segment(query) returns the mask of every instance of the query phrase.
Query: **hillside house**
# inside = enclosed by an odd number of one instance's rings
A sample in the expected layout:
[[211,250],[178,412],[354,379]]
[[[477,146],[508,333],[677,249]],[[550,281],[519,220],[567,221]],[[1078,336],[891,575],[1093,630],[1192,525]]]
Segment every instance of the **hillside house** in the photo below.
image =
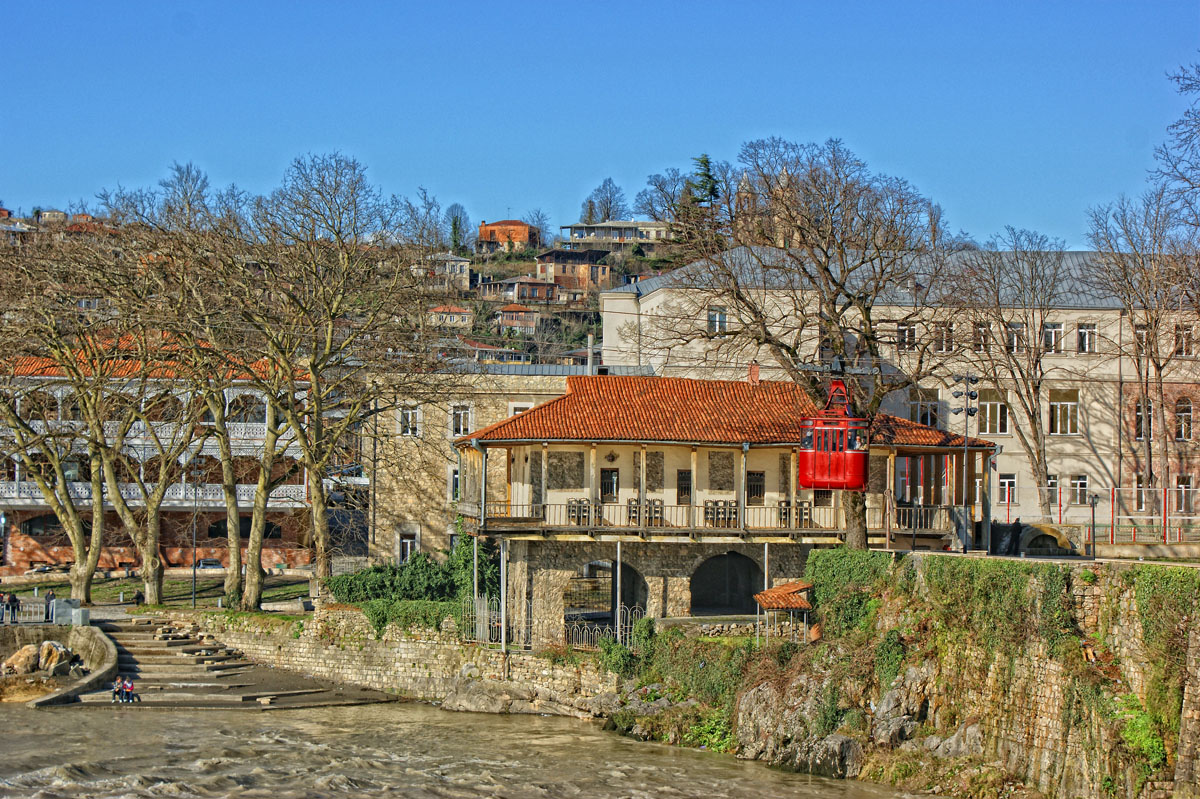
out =
[[540,231],[535,227],[523,221],[510,219],[491,223],[481,222],[477,233],[476,248],[477,253],[490,254],[500,251],[509,252],[542,246]]

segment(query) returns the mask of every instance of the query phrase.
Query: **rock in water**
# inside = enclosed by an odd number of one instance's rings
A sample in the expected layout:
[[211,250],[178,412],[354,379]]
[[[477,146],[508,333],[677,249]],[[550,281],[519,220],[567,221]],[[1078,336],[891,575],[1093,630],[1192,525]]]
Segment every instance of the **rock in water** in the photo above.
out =
[[65,664],[71,661],[71,651],[58,641],[47,640],[42,643],[39,651],[38,668],[44,671],[52,671],[61,663]]
[[6,660],[3,665],[5,671],[17,674],[28,674],[37,670],[39,663],[39,646],[34,644],[29,644],[24,646]]

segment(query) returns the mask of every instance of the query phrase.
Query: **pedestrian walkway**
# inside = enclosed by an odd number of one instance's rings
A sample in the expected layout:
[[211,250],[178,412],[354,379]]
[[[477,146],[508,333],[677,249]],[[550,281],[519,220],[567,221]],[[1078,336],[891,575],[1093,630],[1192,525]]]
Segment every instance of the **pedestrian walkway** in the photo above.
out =
[[[296,674],[260,666],[244,658],[240,653],[193,629],[178,628],[151,618],[133,616],[96,623],[117,645],[119,675],[133,679],[137,701],[122,708],[273,709],[361,704],[391,701],[386,694],[354,687],[337,687]],[[112,705],[112,690],[108,685],[79,696],[80,705],[94,707]]]

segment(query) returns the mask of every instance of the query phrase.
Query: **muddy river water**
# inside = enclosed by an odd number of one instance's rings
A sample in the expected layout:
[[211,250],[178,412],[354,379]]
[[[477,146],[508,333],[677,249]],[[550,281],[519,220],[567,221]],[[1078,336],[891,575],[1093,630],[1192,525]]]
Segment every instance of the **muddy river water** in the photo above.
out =
[[784,773],[726,756],[629,740],[571,719],[453,713],[420,704],[397,704],[274,712],[162,711],[117,708],[32,710],[19,706],[0,707],[0,796],[85,799],[92,797],[375,797],[495,797],[563,799],[574,797],[705,797],[737,799],[801,798],[806,799],[894,799],[902,794],[880,787]]

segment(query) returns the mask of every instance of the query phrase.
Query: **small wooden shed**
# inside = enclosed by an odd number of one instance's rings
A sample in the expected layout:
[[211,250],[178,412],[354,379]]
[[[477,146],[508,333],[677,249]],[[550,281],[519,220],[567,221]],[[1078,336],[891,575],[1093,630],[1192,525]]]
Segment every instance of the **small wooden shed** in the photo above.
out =
[[766,638],[769,640],[772,627],[779,625],[779,614],[786,613],[788,617],[790,640],[796,640],[797,620],[801,621],[803,628],[802,642],[807,642],[809,635],[809,616],[812,606],[807,594],[814,587],[811,583],[804,581],[794,581],[767,589],[754,595],[755,600],[763,611],[765,618]]

